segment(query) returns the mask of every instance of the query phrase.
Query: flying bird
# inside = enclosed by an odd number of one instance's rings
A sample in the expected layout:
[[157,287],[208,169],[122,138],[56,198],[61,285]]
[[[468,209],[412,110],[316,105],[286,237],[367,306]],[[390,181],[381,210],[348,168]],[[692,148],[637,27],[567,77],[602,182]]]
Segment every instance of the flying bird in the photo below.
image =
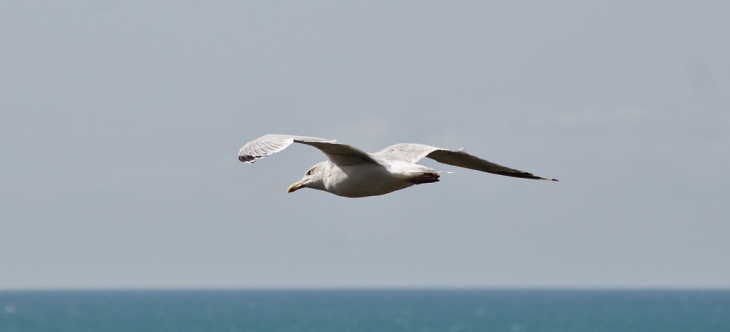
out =
[[469,154],[462,149],[453,150],[413,143],[397,143],[375,153],[366,153],[352,146],[321,138],[290,135],[268,134],[251,141],[244,145],[239,151],[238,157],[241,162],[250,163],[283,150],[293,143],[299,143],[315,147],[324,153],[329,159],[313,166],[306,172],[303,178],[288,187],[287,192],[290,193],[303,188],[322,190],[343,197],[362,197],[382,195],[420,184],[438,182],[441,172],[415,163],[423,158],[427,157],[442,163],[505,176],[552,181],[558,181],[555,179],[539,177],[527,172],[502,166]]

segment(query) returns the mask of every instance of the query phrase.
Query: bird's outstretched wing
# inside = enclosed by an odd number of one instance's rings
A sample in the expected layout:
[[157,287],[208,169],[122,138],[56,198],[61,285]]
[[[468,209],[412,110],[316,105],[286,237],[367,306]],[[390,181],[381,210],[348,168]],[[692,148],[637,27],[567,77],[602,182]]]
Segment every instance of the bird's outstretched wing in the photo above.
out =
[[281,151],[293,143],[299,143],[313,146],[319,149],[334,163],[338,165],[343,166],[377,162],[366,153],[352,146],[338,143],[334,140],[312,137],[291,135],[269,134],[250,141],[239,150],[239,160],[246,163],[252,163],[259,159]]
[[502,166],[469,154],[462,150],[450,150],[421,144],[411,143],[400,143],[388,147],[372,155],[376,157],[391,160],[398,160],[411,163],[414,163],[425,157],[433,159],[439,162],[455,166],[506,176],[531,179],[537,179],[553,181],[557,181],[556,179],[546,178],[536,176],[530,173]]

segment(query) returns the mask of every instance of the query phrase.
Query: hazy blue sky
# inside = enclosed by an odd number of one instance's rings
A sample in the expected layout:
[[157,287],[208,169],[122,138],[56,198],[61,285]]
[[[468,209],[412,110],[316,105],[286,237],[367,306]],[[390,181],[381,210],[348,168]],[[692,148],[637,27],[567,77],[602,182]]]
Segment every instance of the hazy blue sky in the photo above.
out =
[[[2,1],[0,9],[0,288],[238,287],[730,287],[730,42],[730,2],[626,1],[477,1],[473,2],[227,1]],[[325,155],[310,147],[298,146],[249,166],[237,161],[237,150],[248,141],[269,132],[334,138],[372,152],[396,142],[416,142],[451,148],[460,148],[500,164],[562,180],[558,183],[501,177],[424,161],[428,165],[448,172],[440,183],[419,186],[381,197],[350,200],[310,189],[286,195],[285,189]]]

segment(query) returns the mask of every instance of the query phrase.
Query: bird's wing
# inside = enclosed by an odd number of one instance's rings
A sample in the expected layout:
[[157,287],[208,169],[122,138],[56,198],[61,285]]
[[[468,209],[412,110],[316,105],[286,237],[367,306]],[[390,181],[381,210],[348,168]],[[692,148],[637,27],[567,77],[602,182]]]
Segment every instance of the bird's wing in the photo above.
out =
[[538,177],[530,173],[502,166],[469,154],[462,149],[458,150],[452,150],[420,144],[410,143],[400,143],[388,147],[380,151],[373,154],[376,157],[388,160],[396,160],[413,163],[425,157],[430,158],[442,163],[505,176],[532,179],[537,179],[553,181],[558,181],[555,179]]
[[252,163],[259,159],[281,151],[293,143],[299,143],[309,145],[317,148],[327,155],[332,162],[338,165],[343,166],[377,162],[366,153],[352,146],[338,143],[334,140],[313,137],[289,135],[270,134],[265,135],[247,143],[239,151],[239,160],[246,163]]

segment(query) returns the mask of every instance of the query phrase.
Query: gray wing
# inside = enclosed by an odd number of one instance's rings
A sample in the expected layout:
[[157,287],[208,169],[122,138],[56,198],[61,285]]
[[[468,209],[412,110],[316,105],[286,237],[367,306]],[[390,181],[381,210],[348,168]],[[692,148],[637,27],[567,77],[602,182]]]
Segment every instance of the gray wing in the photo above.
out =
[[245,163],[252,163],[259,159],[263,158],[283,150],[293,143],[300,143],[316,147],[324,153],[334,163],[341,166],[353,165],[367,163],[378,163],[366,153],[354,147],[344,144],[338,143],[334,140],[313,137],[290,135],[268,134],[249,142],[239,150],[239,160]]
[[450,150],[421,144],[409,143],[400,143],[388,147],[372,155],[388,160],[398,160],[411,163],[414,163],[425,157],[430,158],[442,163],[505,176],[532,179],[537,179],[553,181],[558,181],[555,179],[539,177],[527,172],[502,166],[469,154],[462,150]]

